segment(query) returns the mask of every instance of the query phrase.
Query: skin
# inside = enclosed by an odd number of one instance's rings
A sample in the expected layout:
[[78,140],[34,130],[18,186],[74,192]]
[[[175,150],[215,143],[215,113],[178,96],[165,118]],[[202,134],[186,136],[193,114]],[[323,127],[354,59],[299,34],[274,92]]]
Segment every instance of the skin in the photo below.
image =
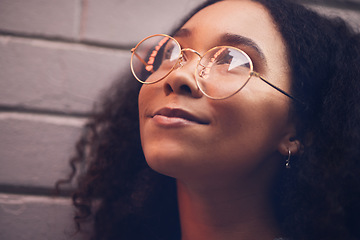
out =
[[[177,69],[159,83],[142,86],[139,95],[139,110],[141,139],[144,153],[149,166],[159,172],[177,179],[180,217],[183,240],[200,239],[272,239],[281,235],[269,202],[269,197],[273,180],[280,168],[285,167],[285,161],[289,148],[294,155],[298,152],[299,143],[296,139],[296,134],[290,111],[291,100],[254,76],[239,93],[225,100],[212,100],[204,96],[195,85],[194,72],[198,59],[195,54],[189,53],[186,65]],[[259,3],[244,1],[223,1],[205,8],[191,18],[184,26],[176,38],[183,48],[191,48],[203,55],[211,47],[230,44],[219,41],[222,35],[228,33],[246,37],[256,43],[263,55],[259,54],[253,47],[241,44],[235,46],[245,51],[253,61],[256,70],[269,81],[289,93],[291,82],[285,45],[281,35],[277,30],[267,10]],[[180,111],[185,111],[195,117],[198,121],[191,121],[178,117],[163,116],[168,112]],[[159,109],[166,109],[158,116]]]

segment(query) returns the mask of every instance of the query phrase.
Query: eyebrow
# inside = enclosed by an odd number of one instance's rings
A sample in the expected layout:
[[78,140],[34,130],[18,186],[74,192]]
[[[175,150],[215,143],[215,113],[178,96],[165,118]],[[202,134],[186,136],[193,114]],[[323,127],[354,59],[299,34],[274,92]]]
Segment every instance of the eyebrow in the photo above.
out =
[[[260,57],[260,58],[264,60],[264,61],[266,65],[266,60],[265,55],[259,46],[251,39],[240,35],[229,33],[225,33],[221,35],[219,39],[219,43],[222,44],[233,46],[241,46],[239,45],[247,46],[251,48],[256,51],[256,52]],[[193,34],[192,33],[190,29],[184,28],[180,28],[174,35],[174,37],[184,38],[189,37]]]
[[244,45],[249,47],[256,51],[261,58],[266,62],[266,59],[264,54],[260,47],[251,39],[240,35],[230,33],[226,33],[222,35],[221,34],[220,41],[222,43],[224,43],[228,45],[235,46]]
[[174,35],[174,37],[189,37],[191,35],[191,31],[189,29],[185,28],[182,28],[178,30]]

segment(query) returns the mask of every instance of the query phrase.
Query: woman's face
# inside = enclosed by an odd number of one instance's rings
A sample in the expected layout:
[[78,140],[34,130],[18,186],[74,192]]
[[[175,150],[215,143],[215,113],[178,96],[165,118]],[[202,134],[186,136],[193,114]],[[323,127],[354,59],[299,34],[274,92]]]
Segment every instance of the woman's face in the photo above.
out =
[[[185,181],[203,182],[203,180],[214,183],[243,180],[250,177],[263,179],[274,173],[283,159],[281,155],[287,155],[287,145],[295,134],[289,111],[291,100],[256,77],[252,77],[248,83],[240,92],[225,100],[212,100],[203,95],[196,86],[194,72],[198,59],[197,55],[190,53],[189,59],[184,66],[173,71],[169,76],[157,83],[142,86],[139,95],[139,111],[141,139],[144,153],[149,166],[159,172]],[[182,48],[191,48],[202,54],[212,47],[224,45],[234,46],[246,52],[252,60],[256,71],[273,84],[288,92],[290,88],[290,74],[284,42],[281,36],[267,11],[261,4],[249,1],[222,1],[205,8],[192,17],[175,36]]]

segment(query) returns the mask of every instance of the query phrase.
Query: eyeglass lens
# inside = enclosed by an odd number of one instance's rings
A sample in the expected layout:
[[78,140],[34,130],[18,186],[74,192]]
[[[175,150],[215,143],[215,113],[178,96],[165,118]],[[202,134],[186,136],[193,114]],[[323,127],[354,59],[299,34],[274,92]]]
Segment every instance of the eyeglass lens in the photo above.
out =
[[[247,82],[250,78],[250,73],[252,70],[252,64],[250,58],[240,50],[232,47],[215,47],[207,52],[200,60],[197,66],[195,74],[197,83],[201,91],[210,98],[226,98],[238,92]],[[134,75],[141,83],[154,83],[166,77],[176,66],[181,55],[181,50],[180,46],[175,40],[168,36],[162,35],[156,35],[147,38],[138,44],[133,53],[131,65]]]
[[180,46],[178,45],[176,41],[169,37],[161,35],[156,35],[146,39],[139,43],[134,52],[131,63],[135,77],[137,77],[139,81],[149,83],[155,82],[163,78],[170,72],[177,62],[180,56],[181,52]]

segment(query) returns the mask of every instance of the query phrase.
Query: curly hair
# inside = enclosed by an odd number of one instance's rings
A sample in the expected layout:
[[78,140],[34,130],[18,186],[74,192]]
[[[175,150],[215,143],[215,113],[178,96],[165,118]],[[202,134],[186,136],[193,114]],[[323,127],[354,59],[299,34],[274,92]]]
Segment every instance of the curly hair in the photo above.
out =
[[[298,137],[302,144],[302,154],[292,158],[292,168],[282,170],[274,190],[274,204],[284,235],[293,240],[326,239],[360,239],[360,80],[360,36],[356,33],[340,18],[328,19],[294,2],[283,0],[254,0],[265,6],[273,17],[274,23],[286,42],[287,56],[292,73],[292,94],[305,104],[293,104]],[[78,187],[73,196],[73,203],[77,210],[74,218],[79,230],[90,219],[93,223],[93,239],[180,239],[180,228],[177,204],[175,180],[157,173],[148,167],[142,152],[139,133],[137,98],[140,85],[131,76],[125,76],[121,82],[117,82],[106,95],[100,108],[96,109],[84,129],[83,134],[77,145],[77,154],[70,161],[73,167],[73,172],[68,181],[75,177],[77,163],[86,162],[88,170],[78,178]],[[219,1],[210,0],[195,9],[183,22],[205,7]]]

